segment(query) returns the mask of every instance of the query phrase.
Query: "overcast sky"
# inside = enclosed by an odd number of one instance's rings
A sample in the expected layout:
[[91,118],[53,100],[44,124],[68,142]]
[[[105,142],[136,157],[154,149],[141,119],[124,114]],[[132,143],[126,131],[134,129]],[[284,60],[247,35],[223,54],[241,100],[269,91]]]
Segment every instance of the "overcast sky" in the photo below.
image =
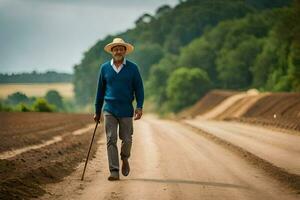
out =
[[29,72],[35,70],[42,72],[49,70],[55,70],[61,72],[73,72],[73,66],[81,61],[83,53],[96,43],[99,39],[103,39],[107,34],[113,34],[125,31],[129,28],[134,27],[134,21],[140,16],[146,12],[151,14],[155,13],[156,9],[162,5],[167,4],[173,7],[178,3],[178,0],[106,0],[7,0],[0,0],[0,73],[25,72]]

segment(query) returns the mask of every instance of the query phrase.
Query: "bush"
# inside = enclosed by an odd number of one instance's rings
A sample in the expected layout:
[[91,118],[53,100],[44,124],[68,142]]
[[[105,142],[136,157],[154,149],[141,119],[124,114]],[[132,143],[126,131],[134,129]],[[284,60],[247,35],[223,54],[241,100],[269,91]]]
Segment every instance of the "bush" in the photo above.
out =
[[13,111],[13,109],[11,107],[4,104],[2,103],[4,102],[0,102],[0,111],[7,112]]
[[10,95],[8,95],[7,100],[6,98],[7,103],[12,105],[16,105],[20,103],[25,103],[29,102],[29,98],[23,93],[19,92],[16,92]]
[[167,82],[167,92],[168,102],[169,106],[172,111],[177,112],[184,108],[193,104],[208,91],[211,85],[211,82],[206,72],[198,68],[179,68],[173,72],[169,78]]
[[64,108],[63,99],[61,95],[60,95],[58,91],[54,90],[50,90],[46,93],[45,98],[50,104],[51,104],[55,105],[58,109],[62,109]]
[[64,102],[64,111],[67,112],[80,112],[80,107],[76,105],[75,101],[73,100],[75,99],[65,99]]
[[56,107],[53,105],[48,103],[47,100],[46,100],[43,98],[39,98],[33,103],[32,107],[34,111],[41,112],[52,112],[56,110]]
[[17,105],[16,108],[17,111],[25,112],[29,112],[33,110],[27,105],[28,104],[21,103]]

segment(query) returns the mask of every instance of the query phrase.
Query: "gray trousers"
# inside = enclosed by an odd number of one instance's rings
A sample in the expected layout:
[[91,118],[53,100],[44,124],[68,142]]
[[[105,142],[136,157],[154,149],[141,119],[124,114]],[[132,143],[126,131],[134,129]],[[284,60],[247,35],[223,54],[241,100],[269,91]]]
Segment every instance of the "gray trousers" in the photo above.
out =
[[123,161],[123,159],[127,159],[130,157],[130,153],[132,144],[133,124],[132,117],[117,117],[107,112],[104,112],[104,122],[107,141],[107,153],[108,157],[109,169],[111,171],[119,171],[119,160],[117,143],[118,133],[119,131],[119,137],[122,141],[121,146],[120,156]]

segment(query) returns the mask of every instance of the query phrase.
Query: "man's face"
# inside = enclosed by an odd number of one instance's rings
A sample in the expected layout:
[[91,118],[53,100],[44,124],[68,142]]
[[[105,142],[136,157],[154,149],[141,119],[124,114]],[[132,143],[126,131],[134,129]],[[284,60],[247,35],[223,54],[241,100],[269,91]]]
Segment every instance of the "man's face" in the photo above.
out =
[[118,45],[120,46],[116,46],[112,48],[112,54],[115,61],[120,61],[124,58],[126,51],[126,47],[124,46]]

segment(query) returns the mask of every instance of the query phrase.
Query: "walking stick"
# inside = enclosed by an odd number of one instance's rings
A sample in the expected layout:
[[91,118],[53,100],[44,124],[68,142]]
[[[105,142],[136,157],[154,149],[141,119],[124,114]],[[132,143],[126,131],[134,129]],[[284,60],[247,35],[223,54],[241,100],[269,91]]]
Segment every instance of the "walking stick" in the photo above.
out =
[[86,168],[90,152],[93,142],[95,134],[99,121],[97,121],[96,124],[92,138],[89,149],[86,160],[83,172],[81,179],[81,181],[83,181]]

